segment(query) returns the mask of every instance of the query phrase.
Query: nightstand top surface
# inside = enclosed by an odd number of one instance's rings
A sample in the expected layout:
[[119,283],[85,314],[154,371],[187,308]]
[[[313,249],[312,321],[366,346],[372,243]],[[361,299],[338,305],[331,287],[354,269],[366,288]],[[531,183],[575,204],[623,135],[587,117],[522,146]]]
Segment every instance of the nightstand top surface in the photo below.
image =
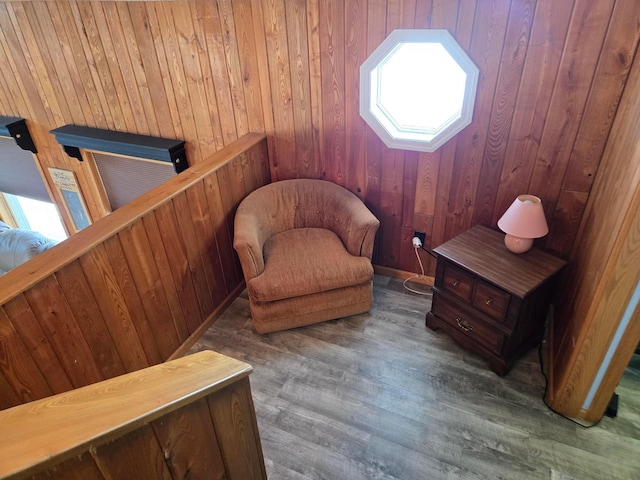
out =
[[509,251],[504,244],[504,234],[479,225],[464,232],[434,249],[436,253],[474,273],[478,276],[519,297],[523,298],[566,265],[566,261],[538,249],[534,248],[523,254],[515,254]]

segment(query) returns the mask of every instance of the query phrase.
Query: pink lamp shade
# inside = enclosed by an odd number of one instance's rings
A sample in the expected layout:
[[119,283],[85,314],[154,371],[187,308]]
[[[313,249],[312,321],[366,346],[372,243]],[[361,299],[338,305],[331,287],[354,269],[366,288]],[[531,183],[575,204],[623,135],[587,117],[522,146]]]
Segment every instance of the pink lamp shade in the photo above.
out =
[[532,195],[524,195],[519,195],[499,220],[497,225],[505,234],[505,244],[509,250],[515,253],[523,253],[529,250],[533,244],[533,240],[544,236],[549,232],[540,198]]

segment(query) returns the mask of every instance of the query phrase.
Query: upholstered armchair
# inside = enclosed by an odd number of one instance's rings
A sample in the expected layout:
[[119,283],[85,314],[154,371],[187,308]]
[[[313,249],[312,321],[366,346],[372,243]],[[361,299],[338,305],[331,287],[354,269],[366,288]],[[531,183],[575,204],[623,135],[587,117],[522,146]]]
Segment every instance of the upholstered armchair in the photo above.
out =
[[266,333],[315,323],[365,312],[371,309],[373,271],[371,260],[375,235],[380,223],[357,196],[342,187],[327,181],[307,179],[295,179],[276,182],[260,188],[248,195],[239,206],[235,217],[234,246],[243,269],[254,327],[258,333]]

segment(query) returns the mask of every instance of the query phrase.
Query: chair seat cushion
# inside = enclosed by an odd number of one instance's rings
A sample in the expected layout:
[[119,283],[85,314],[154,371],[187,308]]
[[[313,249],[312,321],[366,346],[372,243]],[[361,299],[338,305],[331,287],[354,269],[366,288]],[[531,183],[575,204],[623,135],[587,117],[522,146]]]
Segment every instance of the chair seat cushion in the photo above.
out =
[[311,294],[369,282],[373,279],[373,270],[370,260],[366,257],[353,256],[348,253],[339,237],[330,230],[315,228],[300,228],[284,231],[268,239],[264,246],[265,268],[262,274],[250,280],[247,285],[248,294],[257,302],[267,302]]

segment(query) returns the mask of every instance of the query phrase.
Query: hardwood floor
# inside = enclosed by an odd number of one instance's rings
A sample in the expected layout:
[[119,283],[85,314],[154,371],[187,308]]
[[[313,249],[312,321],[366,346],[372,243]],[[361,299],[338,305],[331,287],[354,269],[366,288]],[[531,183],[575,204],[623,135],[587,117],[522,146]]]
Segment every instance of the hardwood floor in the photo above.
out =
[[270,480],[446,479],[543,479],[565,480],[640,479],[640,375],[625,375],[618,391],[621,397],[617,418],[605,418],[595,427],[586,429],[553,413],[543,404],[544,380],[540,372],[537,351],[530,351],[504,379],[493,374],[481,358],[462,349],[443,333],[427,330],[423,322],[432,297],[406,292],[400,280],[377,276],[374,283],[374,307],[370,313],[263,336],[252,332],[247,298],[241,295],[191,350],[211,349],[253,364],[254,370],[250,378],[267,470]]

